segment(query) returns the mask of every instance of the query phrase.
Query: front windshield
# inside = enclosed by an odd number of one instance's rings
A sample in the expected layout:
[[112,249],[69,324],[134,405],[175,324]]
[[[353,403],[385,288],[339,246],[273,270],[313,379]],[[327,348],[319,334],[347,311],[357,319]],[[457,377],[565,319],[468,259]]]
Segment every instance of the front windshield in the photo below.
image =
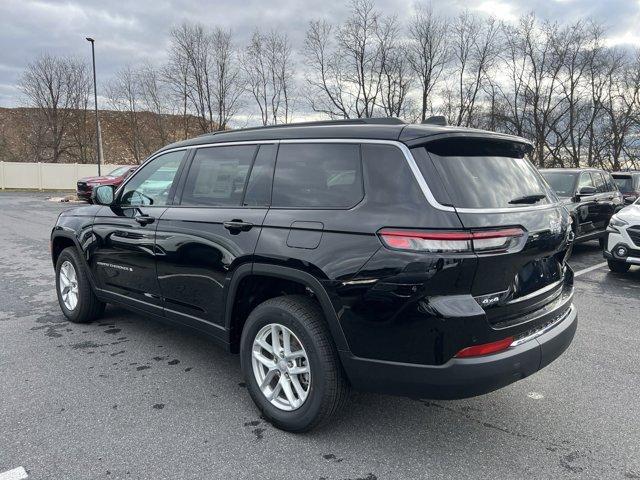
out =
[[572,197],[575,192],[574,188],[575,183],[576,173],[570,172],[558,172],[542,171],[542,175],[555,193],[559,196],[564,197]]
[[115,169],[108,174],[108,176],[114,177],[118,177],[121,176],[127,172],[127,170],[131,167],[127,166],[123,166]]

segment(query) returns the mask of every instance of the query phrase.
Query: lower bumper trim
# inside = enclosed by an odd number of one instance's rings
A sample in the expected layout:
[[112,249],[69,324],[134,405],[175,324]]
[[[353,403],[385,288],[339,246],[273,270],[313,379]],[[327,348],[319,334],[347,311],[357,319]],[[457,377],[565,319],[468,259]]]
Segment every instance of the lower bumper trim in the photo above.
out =
[[565,351],[573,339],[577,326],[577,315],[575,307],[571,306],[567,315],[535,337],[499,353],[480,357],[468,358],[454,358],[442,365],[421,365],[360,358],[354,356],[348,352],[340,352],[344,368],[353,386],[357,389],[397,395],[436,399],[457,399],[481,395],[503,387],[534,373],[553,361]]

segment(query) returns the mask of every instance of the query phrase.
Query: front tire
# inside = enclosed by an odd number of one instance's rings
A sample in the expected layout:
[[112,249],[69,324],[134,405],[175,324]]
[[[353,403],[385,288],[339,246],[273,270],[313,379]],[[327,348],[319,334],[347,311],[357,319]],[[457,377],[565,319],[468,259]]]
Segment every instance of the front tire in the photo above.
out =
[[310,430],[326,422],[340,410],[347,398],[349,387],[343,372],[338,353],[319,305],[311,298],[300,295],[291,295],[267,300],[254,309],[249,316],[243,329],[240,349],[241,363],[246,385],[253,400],[265,418],[278,428],[293,432],[302,432]]
[[624,273],[628,272],[630,268],[630,264],[623,262],[615,260],[607,260],[608,266],[611,271],[617,273]]
[[59,304],[63,313],[68,320],[75,323],[87,323],[98,318],[103,312],[106,305],[95,296],[75,247],[68,247],[61,252],[56,263],[56,288]]

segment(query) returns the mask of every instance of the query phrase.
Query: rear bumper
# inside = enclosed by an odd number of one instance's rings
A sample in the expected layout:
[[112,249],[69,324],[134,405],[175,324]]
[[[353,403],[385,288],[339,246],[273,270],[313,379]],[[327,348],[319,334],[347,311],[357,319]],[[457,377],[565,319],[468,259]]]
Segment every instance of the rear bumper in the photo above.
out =
[[565,351],[572,341],[577,327],[577,314],[575,308],[572,304],[570,309],[561,321],[544,333],[523,343],[496,354],[466,359],[453,358],[446,363],[438,366],[401,363],[360,358],[341,351],[343,365],[352,384],[357,389],[398,395],[437,399],[453,399],[470,397],[490,392],[529,376],[552,362]]

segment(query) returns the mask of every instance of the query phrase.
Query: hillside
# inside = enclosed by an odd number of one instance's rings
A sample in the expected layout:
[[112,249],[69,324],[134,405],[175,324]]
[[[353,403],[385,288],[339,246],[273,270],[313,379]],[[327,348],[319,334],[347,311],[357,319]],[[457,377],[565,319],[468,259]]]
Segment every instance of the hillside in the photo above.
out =
[[[99,113],[101,125],[104,162],[111,164],[134,164],[143,159],[150,153],[168,143],[201,134],[196,118],[192,116],[168,115],[157,115],[150,112],[137,112],[135,116],[129,113],[102,109]],[[33,108],[0,108],[0,161],[27,162],[51,162],[53,157],[51,143],[53,138],[41,111]],[[93,110],[85,111],[61,112],[74,118],[67,122],[61,144],[62,152],[59,156],[58,163],[95,163],[95,124]]]

